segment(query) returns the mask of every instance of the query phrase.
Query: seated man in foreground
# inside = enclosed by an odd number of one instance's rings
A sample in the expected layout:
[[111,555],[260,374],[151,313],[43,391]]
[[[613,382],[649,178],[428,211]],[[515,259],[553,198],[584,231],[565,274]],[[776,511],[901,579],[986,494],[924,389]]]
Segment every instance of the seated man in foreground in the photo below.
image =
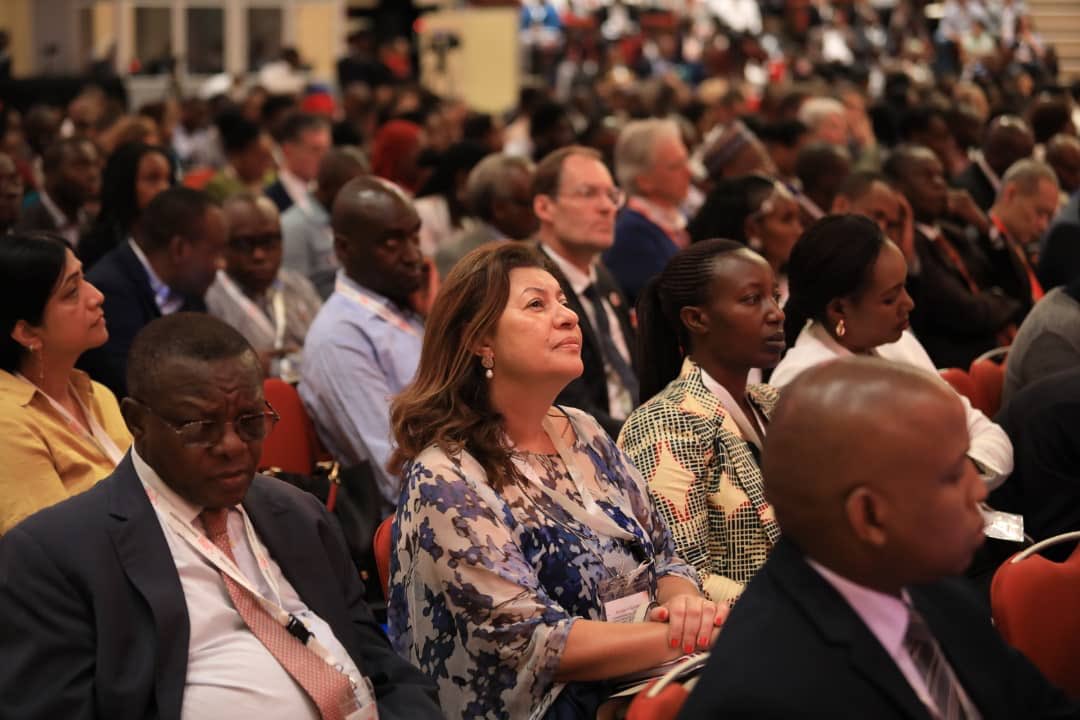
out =
[[848,358],[811,368],[785,389],[771,421],[763,459],[766,492],[784,536],[734,608],[713,648],[711,660],[679,718],[1027,718],[1076,718],[1080,712],[1020,654],[1006,646],[963,581],[946,578],[962,573],[983,539],[983,523],[977,504],[986,498],[986,488],[966,454],[969,445],[962,403],[946,385],[912,368],[866,358]]
[[29,720],[60,718],[143,719],[258,718],[262,720],[353,720],[376,704],[379,718],[440,718],[431,681],[394,654],[362,598],[363,589],[339,529],[315,498],[274,479],[254,475],[262,443],[277,417],[263,398],[261,368],[255,352],[239,333],[209,315],[180,313],[152,322],[134,340],[128,367],[129,397],[122,402],[122,411],[136,443],[112,475],[87,492],[30,517],[0,540],[0,674],[4,715]]

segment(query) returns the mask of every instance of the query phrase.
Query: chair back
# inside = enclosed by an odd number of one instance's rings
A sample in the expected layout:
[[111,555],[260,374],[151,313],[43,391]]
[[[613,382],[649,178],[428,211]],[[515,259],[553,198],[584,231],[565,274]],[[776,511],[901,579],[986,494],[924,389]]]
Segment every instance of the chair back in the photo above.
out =
[[1080,611],[1080,546],[1063,562],[1055,562],[1034,553],[1047,546],[1070,540],[1080,539],[1080,533],[1073,532],[1052,538],[1013,556],[995,572],[991,586],[991,605],[994,622],[1005,641],[1027,656],[1048,679],[1074,699],[1080,699]]
[[392,539],[394,520],[394,515],[390,515],[381,522],[374,533],[373,548],[384,599],[388,602],[388,590],[390,570],[390,556],[392,548]]
[[264,441],[259,466],[263,469],[274,467],[286,472],[310,475],[314,470],[320,451],[313,425],[294,387],[278,378],[269,378],[264,381],[264,396],[278,413],[281,419]]
[[969,372],[970,377],[976,389],[976,394],[980,399],[981,405],[972,400],[974,406],[990,418],[994,417],[1000,409],[1005,378],[1005,370],[1004,366],[988,358],[979,358],[972,362]]
[[965,370],[958,368],[946,368],[939,371],[940,376],[958,393],[968,399],[972,404],[977,406],[977,400],[979,400],[977,388],[970,375]]

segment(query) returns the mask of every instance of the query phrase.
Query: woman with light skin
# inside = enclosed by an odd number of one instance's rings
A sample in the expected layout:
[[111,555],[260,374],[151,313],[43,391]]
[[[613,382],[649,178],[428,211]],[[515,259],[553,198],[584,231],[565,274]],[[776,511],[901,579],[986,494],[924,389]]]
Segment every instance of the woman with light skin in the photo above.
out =
[[81,264],[61,238],[46,234],[13,234],[0,243],[0,397],[0,453],[6,468],[0,475],[0,534],[7,531],[24,517],[85,490],[112,472],[132,441],[111,391],[74,368],[77,358],[87,350],[102,345],[109,338],[102,309],[103,295],[83,277]]
[[544,258],[529,245],[509,243],[480,247],[463,258],[449,274],[426,325],[424,344],[415,381],[392,404],[391,423],[398,448],[389,465],[405,479],[394,531],[388,618],[394,648],[437,680],[442,708],[448,717],[591,718],[610,691],[609,681],[711,646],[727,609],[703,597],[694,570],[676,557],[667,527],[653,506],[641,475],[592,417],[578,410],[552,406],[557,393],[582,372],[580,328]]
[[[919,341],[908,330],[908,318],[915,304],[906,291],[907,265],[901,250],[885,237],[878,225],[866,217],[854,215],[832,215],[815,222],[796,244],[789,263],[791,296],[785,308],[785,330],[790,349],[769,380],[778,389],[791,382],[803,370],[834,358],[854,354],[872,355],[917,366],[936,375],[937,369]],[[1005,432],[962,397],[967,415],[971,446],[969,455],[991,489],[1001,484],[1013,469],[1012,446]]]
[[769,418],[779,396],[769,385],[747,383],[752,369],[774,367],[785,349],[778,285],[770,265],[756,253],[731,240],[708,240],[694,244],[672,257],[664,271],[648,284],[638,301],[641,398],[650,398],[629,416],[619,436],[619,444],[647,480],[657,508],[670,527],[680,556],[695,567],[706,595],[717,603],[733,604],[779,538],[779,529],[765,498],[759,460]]

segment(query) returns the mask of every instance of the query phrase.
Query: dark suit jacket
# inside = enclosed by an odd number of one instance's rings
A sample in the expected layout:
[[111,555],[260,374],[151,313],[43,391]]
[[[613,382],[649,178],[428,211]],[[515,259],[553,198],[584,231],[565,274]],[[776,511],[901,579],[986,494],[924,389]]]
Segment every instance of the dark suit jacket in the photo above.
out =
[[[160,524],[128,456],[109,477],[90,490],[32,516],[0,539],[0,640],[0,692],[6,717],[30,720],[61,718],[68,720],[179,720],[184,692],[190,627],[182,586]],[[380,718],[441,718],[434,701],[435,685],[394,653],[362,598],[363,589],[339,528],[315,498],[275,479],[257,476],[243,503],[261,539],[308,607],[327,622],[360,669],[374,683]]]
[[264,194],[272,200],[277,207],[280,213],[284,213],[287,209],[293,205],[293,202],[280,178],[264,188]]
[[[703,674],[679,716],[680,720],[756,718],[838,718],[886,720],[930,720],[929,713],[890,656],[846,601],[806,562],[800,550],[788,539],[780,542],[737,603],[719,635]],[[960,580],[947,580],[908,589],[914,604],[926,620],[959,679],[985,720],[1003,719],[1076,718],[1080,712],[1019,653],[1006,646]]]
[[[610,417],[607,384],[600,343],[581,302],[566,278],[554,263],[549,262],[550,270],[559,282],[569,306],[578,316],[583,338],[581,353],[584,369],[583,374],[568,385],[557,398],[555,403],[581,409],[592,415],[613,438],[617,438],[623,421]],[[615,281],[602,263],[597,263],[597,290],[612,305],[619,322],[636,370],[636,334],[631,322],[630,307]],[[609,298],[617,298],[618,304],[611,303]]]
[[997,197],[992,183],[976,162],[971,162],[954,180],[953,184],[959,188],[967,190],[975,202],[984,212],[988,212]]
[[[124,242],[105,255],[85,276],[104,294],[104,311],[110,338],[102,347],[85,352],[76,364],[94,379],[110,388],[119,399],[126,396],[126,371],[127,355],[136,334],[147,324],[161,315],[153,294],[146,271],[128,243]],[[206,307],[201,298],[189,298],[183,306],[182,310],[204,312]]]
[[1040,255],[1037,276],[1044,290],[1048,291],[1054,287],[1069,284],[1080,277],[1080,224],[1068,220],[1052,225],[1045,239]]
[[16,231],[38,231],[55,232],[58,227],[52,215],[41,201],[39,197],[23,208],[15,227]]
[[[997,346],[996,334],[1018,318],[1022,308],[1018,302],[1002,294],[985,289],[974,295],[965,280],[944,251],[920,232],[916,232],[915,246],[920,262],[920,273],[908,286],[916,305],[911,315],[912,328],[938,368],[957,367],[966,369],[978,355]],[[985,260],[980,261],[976,250],[961,236],[949,235],[977,284],[989,276]]]
[[[1080,530],[1080,390],[1080,367],[1045,377],[1020,390],[995,419],[1009,436],[1014,448],[1015,467],[1008,481],[994,491],[988,501],[994,508],[1023,515],[1025,531],[1037,541],[1065,532]],[[1064,546],[1066,556],[1072,546]]]
[[603,255],[603,262],[617,281],[632,306],[636,303],[637,296],[650,279],[662,271],[671,257],[679,250],[664,230],[636,210],[623,208],[616,217],[614,243]]

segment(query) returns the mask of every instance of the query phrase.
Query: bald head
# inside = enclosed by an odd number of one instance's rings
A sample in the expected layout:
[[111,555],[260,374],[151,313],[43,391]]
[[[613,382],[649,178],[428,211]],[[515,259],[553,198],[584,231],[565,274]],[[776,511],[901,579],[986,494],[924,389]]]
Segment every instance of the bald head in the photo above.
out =
[[355,178],[370,172],[370,166],[366,157],[360,149],[354,146],[333,147],[323,158],[320,164],[316,180],[317,188],[315,194],[322,205],[326,208],[331,208],[339,191],[346,183]]
[[423,260],[419,246],[420,219],[410,200],[397,185],[375,176],[364,175],[348,181],[338,193],[332,205],[331,222],[335,240],[335,252],[346,274],[354,281],[404,306],[410,294],[420,288],[423,280]]
[[988,164],[999,176],[1005,173],[1011,165],[1020,160],[1031,156],[1035,142],[1032,132],[1026,121],[1016,115],[1002,115],[992,121],[985,134],[982,149]]
[[1045,161],[1054,169],[1063,191],[1070,195],[1080,188],[1080,139],[1074,135],[1064,134],[1057,134],[1046,144]]
[[766,493],[785,535],[813,558],[856,582],[890,592],[908,583],[926,581],[963,571],[981,539],[982,519],[975,505],[985,497],[985,487],[966,456],[969,444],[964,409],[957,395],[945,383],[919,369],[871,358],[846,358],[811,368],[786,387],[769,427],[763,461]]

